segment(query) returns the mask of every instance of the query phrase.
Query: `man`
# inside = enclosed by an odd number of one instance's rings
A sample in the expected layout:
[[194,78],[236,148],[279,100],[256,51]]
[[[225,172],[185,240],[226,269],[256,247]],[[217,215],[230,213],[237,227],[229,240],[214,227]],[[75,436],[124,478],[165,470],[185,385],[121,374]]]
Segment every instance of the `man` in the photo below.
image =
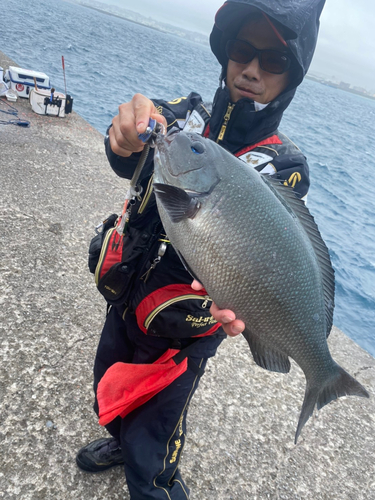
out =
[[[150,153],[143,168],[140,181],[142,192],[132,209],[127,229],[131,241],[140,241],[144,235],[145,242],[135,265],[135,275],[126,304],[110,308],[103,330],[96,357],[94,371],[94,388],[101,407],[95,404],[95,411],[102,416],[103,387],[124,383],[111,375],[115,363],[122,363],[131,378],[136,371],[148,383],[147,367],[155,363],[171,349],[187,353],[188,363],[185,371],[145,402],[128,413],[119,412],[105,425],[112,437],[99,439],[81,449],[77,456],[77,465],[87,472],[98,472],[123,463],[131,500],[164,499],[179,500],[188,498],[189,492],[180,475],[178,466],[185,439],[187,408],[209,357],[213,356],[226,334],[233,336],[244,330],[244,324],[235,318],[233,312],[211,306],[211,311],[218,323],[206,320],[208,327],[199,334],[186,332],[187,312],[192,319],[206,309],[208,300],[200,295],[185,300],[187,294],[159,303],[154,302],[162,291],[190,286],[191,279],[171,245],[164,245],[168,238],[163,234],[152,191],[153,157]],[[269,0],[228,0],[217,13],[210,40],[212,50],[222,67],[221,84],[215,95],[211,112],[196,93],[171,102],[156,100],[152,101],[137,93],[130,102],[121,105],[106,138],[106,151],[112,168],[120,177],[131,178],[144,146],[137,135],[145,131],[150,117],[163,124],[168,130],[177,124],[186,131],[192,129],[217,142],[263,174],[270,174],[291,185],[300,197],[306,196],[309,185],[308,167],[304,156],[288,138],[277,131],[283,112],[290,103],[310,64],[316,43],[320,16],[325,0],[287,0],[282,4]],[[147,323],[144,312],[151,296],[154,305],[147,313],[152,320]],[[193,282],[193,288],[202,294],[200,283]]]

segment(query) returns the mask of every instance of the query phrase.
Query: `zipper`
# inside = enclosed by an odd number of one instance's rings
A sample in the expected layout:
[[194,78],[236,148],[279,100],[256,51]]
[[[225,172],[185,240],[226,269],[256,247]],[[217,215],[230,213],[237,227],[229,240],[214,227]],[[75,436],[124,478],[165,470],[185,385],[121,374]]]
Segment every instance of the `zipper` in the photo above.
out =
[[229,104],[226,112],[224,116],[224,121],[221,128],[218,138],[216,142],[218,143],[223,140],[226,130],[231,114],[235,106],[235,104]]
[[98,287],[98,285],[100,272],[104,259],[109,240],[114,230],[116,230],[116,226],[108,231],[105,237],[104,241],[102,245],[101,252],[100,254],[98,263],[95,270],[95,282]]
[[171,305],[184,300],[191,299],[205,299],[201,307],[203,309],[207,307],[207,302],[213,300],[209,296],[205,296],[194,294],[187,294],[177,297],[173,298],[161,304],[152,311],[146,318],[144,322],[144,326],[147,330],[151,323],[156,316],[163,310]]

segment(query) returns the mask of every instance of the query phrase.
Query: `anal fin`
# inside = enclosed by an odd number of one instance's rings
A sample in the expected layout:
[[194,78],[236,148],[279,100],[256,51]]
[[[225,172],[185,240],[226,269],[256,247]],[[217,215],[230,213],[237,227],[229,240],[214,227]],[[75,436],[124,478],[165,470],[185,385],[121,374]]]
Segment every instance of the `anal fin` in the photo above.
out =
[[289,373],[291,365],[288,356],[264,343],[259,337],[246,328],[243,333],[249,345],[255,362],[261,367],[270,371],[282,373]]

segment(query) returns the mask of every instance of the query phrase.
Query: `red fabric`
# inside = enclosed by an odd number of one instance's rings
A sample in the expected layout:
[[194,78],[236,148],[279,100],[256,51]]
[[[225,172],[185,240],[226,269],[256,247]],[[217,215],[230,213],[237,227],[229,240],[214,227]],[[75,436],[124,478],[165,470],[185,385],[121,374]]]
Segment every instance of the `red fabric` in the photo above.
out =
[[274,135],[270,137],[250,146],[247,146],[235,154],[236,158],[258,147],[275,144],[282,144],[282,143],[281,139],[276,135]]
[[194,335],[190,337],[192,338],[196,338],[203,337],[211,335],[217,331],[222,325],[221,323],[217,322],[206,332],[198,335]]
[[117,362],[108,369],[98,384],[97,392],[97,396],[99,407],[99,424],[104,426],[111,422],[115,417],[119,416],[123,418],[129,413],[146,402],[159,392],[170,384],[183,373],[187,370],[187,358],[177,365],[172,357],[181,351],[173,349],[168,349],[161,357],[152,364],[136,364]]
[[114,228],[108,242],[107,247],[105,251],[105,255],[99,275],[99,279],[105,274],[106,274],[111,267],[122,260],[123,242],[123,236],[118,234],[116,228]]

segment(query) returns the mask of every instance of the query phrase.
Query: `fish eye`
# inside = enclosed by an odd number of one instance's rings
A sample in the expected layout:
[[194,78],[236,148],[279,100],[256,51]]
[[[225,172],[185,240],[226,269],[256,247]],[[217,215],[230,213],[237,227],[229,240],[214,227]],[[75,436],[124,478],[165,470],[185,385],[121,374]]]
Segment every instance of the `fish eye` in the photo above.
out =
[[202,154],[205,150],[205,149],[204,145],[200,142],[196,141],[191,145],[191,149],[193,153],[198,154]]

